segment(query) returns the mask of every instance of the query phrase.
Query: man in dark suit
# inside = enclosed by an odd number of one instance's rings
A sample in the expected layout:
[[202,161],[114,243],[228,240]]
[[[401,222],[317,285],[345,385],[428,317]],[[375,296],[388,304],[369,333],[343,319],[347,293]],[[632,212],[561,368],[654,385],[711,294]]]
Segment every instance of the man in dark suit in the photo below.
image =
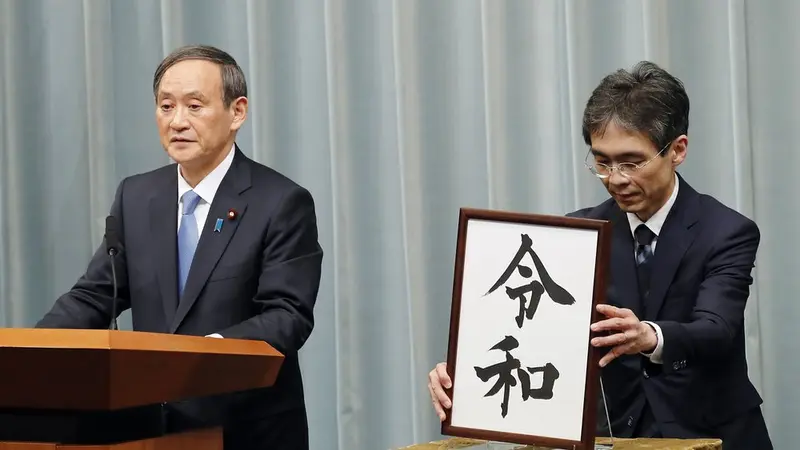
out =
[[[116,258],[119,295],[117,311],[131,309],[134,330],[266,341],[286,356],[274,387],[225,396],[183,402],[165,407],[166,428],[171,431],[223,424],[225,450],[246,450],[258,448],[308,449],[308,431],[298,352],[313,330],[313,312],[321,275],[322,250],[319,244],[314,203],[309,192],[284,176],[247,158],[235,144],[236,133],[246,119],[248,103],[245,76],[231,55],[213,47],[191,46],[178,49],[164,59],[156,71],[153,85],[156,103],[156,119],[164,148],[176,164],[127,178],[120,183],[110,212],[118,221],[122,250]],[[60,298],[37,326],[47,328],[107,328],[112,318],[112,269],[102,245],[75,286]]]
[[[612,198],[597,206],[576,211],[567,215],[613,222],[608,303],[597,308],[606,318],[591,325],[597,335],[590,344],[609,349],[600,360],[612,431],[615,437],[722,438],[725,450],[748,449],[768,450],[773,449],[760,408],[761,398],[749,379],[745,354],[744,311],[760,236],[757,224],[709,196],[697,193],[675,170],[686,157],[688,143],[689,99],[680,81],[653,63],[641,62],[630,72],[620,70],[604,78],[587,102],[583,122],[583,137],[590,149],[585,164],[602,181]],[[443,421],[451,402],[441,387],[449,388],[451,383],[443,362],[429,373],[429,388],[435,409]],[[607,431],[605,409],[600,406],[599,426]]]

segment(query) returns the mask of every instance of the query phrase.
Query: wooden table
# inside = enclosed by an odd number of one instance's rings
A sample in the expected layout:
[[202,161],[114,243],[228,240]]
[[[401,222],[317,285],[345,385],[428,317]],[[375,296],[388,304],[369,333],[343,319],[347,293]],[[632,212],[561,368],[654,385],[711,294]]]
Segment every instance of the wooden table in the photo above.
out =
[[[722,450],[722,441],[717,439],[682,440],[678,439],[615,439],[614,450]],[[487,441],[459,438],[450,438],[443,440],[409,446],[397,450],[443,450],[466,449],[472,446],[483,444]],[[513,448],[517,450],[547,450],[546,448],[521,445]],[[607,438],[598,438],[596,443],[610,445],[611,441]]]

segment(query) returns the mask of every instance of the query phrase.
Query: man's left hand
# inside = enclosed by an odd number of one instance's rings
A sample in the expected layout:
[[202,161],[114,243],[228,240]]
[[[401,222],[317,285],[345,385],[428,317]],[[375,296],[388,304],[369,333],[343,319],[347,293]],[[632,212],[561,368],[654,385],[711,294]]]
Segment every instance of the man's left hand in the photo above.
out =
[[641,322],[631,310],[618,308],[610,305],[601,304],[597,306],[597,311],[606,316],[607,318],[591,325],[591,330],[595,332],[608,331],[617,331],[609,336],[596,337],[591,340],[591,344],[596,347],[613,347],[599,362],[600,367],[604,367],[616,358],[625,354],[650,353],[657,347],[658,339],[654,329],[646,323]]

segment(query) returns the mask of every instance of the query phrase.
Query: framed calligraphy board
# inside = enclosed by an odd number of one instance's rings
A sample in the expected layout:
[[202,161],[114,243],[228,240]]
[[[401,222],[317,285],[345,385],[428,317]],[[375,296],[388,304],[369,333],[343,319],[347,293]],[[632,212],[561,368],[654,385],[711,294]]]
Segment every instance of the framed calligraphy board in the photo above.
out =
[[447,364],[447,369],[453,383],[447,391],[453,404],[442,426],[442,434],[513,443],[588,450],[594,449],[600,354],[589,344],[593,335],[589,325],[601,318],[594,306],[605,301],[606,277],[610,248],[611,222],[571,217],[525,214],[492,210],[460,209]]

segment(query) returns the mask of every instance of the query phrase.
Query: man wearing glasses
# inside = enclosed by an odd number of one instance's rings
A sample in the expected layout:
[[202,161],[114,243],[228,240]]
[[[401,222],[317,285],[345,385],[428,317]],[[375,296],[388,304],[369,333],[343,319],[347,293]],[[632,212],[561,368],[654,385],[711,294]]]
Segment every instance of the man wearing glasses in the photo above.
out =
[[[709,196],[697,192],[675,171],[686,157],[688,144],[689,100],[681,81],[651,62],[639,62],[631,72],[620,70],[605,77],[589,98],[583,116],[583,138],[590,148],[584,164],[604,185],[612,197],[599,205],[574,212],[568,216],[607,220],[613,223],[608,303],[597,308],[606,318],[591,325],[599,335],[590,344],[607,349],[600,361],[611,429],[615,437],[722,438],[725,450],[750,449],[769,450],[773,449],[760,407],[762,400],[748,377],[745,353],[744,312],[760,236],[757,224]],[[429,373],[429,388],[434,406],[442,421],[451,403],[443,388],[452,387],[444,362],[439,364]],[[604,408],[598,419],[600,434],[608,433]]]

